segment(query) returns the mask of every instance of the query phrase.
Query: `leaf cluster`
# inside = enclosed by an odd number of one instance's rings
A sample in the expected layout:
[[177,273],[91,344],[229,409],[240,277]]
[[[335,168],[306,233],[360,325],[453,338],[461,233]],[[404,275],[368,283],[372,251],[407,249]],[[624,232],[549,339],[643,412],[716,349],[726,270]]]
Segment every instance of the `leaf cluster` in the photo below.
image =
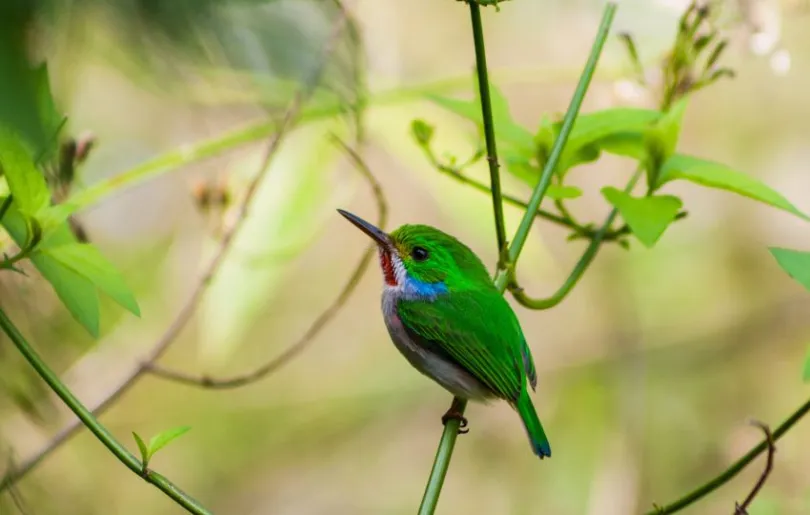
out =
[[[568,183],[569,172],[579,166],[595,162],[605,153],[629,159],[645,172],[646,186],[644,193],[638,194],[608,186],[601,187],[602,196],[622,216],[625,227],[606,231],[604,241],[617,241],[626,247],[628,242],[621,237],[629,232],[646,247],[653,247],[672,223],[686,215],[683,199],[664,192],[669,184],[685,181],[695,185],[723,190],[753,199],[807,220],[808,216],[799,210],[777,191],[739,170],[706,158],[679,152],[677,147],[683,128],[685,111],[692,94],[724,77],[732,77],[734,72],[719,63],[728,43],[712,25],[709,9],[693,3],[680,18],[673,45],[661,63],[661,74],[664,78],[657,108],[615,107],[579,114],[554,171],[553,181],[547,192],[557,212],[545,217],[571,229],[570,239],[595,237],[594,223],[581,224],[573,215],[567,204],[582,195],[581,189]],[[489,89],[497,145],[506,171],[532,189],[536,185],[562,127],[562,121],[544,114],[533,131],[514,120],[507,97],[491,83]],[[447,162],[438,159],[432,145],[435,128],[424,120],[413,120],[412,134],[434,166],[460,180],[464,168],[480,160],[485,153],[480,150],[460,166],[452,156]],[[480,106],[480,94],[470,101],[428,93],[427,100],[473,123],[478,130],[476,141],[481,142],[484,126]],[[634,67],[636,80],[648,87],[637,49],[631,35],[621,34],[629,57]]]
[[[553,211],[538,210],[537,215],[570,229],[569,239],[587,238],[593,240],[570,284],[574,284],[601,241],[615,241],[627,249],[629,233],[648,249],[655,246],[672,223],[686,216],[683,199],[666,190],[670,185],[682,182],[737,194],[792,214],[806,220],[810,218],[778,192],[759,180],[741,171],[713,160],[679,151],[678,144],[683,130],[686,109],[693,94],[725,77],[733,77],[735,72],[719,63],[728,43],[713,24],[710,10],[693,2],[680,18],[672,47],[660,62],[662,82],[658,96],[658,108],[614,107],[581,114],[576,119],[555,169],[552,182],[546,193]],[[504,170],[528,187],[535,188],[562,128],[562,120],[543,115],[534,130],[519,123],[513,117],[507,97],[494,84],[488,84],[496,142]],[[632,186],[622,189],[607,184],[600,188],[605,200],[624,221],[623,227],[611,228],[612,215],[601,229],[595,230],[596,223],[580,223],[568,206],[583,194],[582,189],[567,182],[571,171],[583,165],[598,161],[605,153],[631,160],[644,174],[644,193],[634,192]],[[461,163],[455,156],[441,160],[432,146],[436,127],[418,118],[411,123],[412,136],[435,168],[460,181],[487,192],[489,187],[470,178],[463,171],[486,156],[483,148]],[[479,92],[472,101],[431,94],[425,95],[429,101],[471,122],[477,129],[476,140],[480,146],[484,138],[484,123]],[[810,290],[810,253],[772,247],[771,251],[784,271]],[[628,34],[620,34],[633,67],[634,78],[640,85],[650,88],[633,37]],[[810,348],[802,370],[805,381],[810,381],[810,352]],[[535,301],[525,305],[532,307],[553,305],[557,302]],[[505,194],[504,201],[523,206],[528,204]]]
[[[683,201],[676,196],[660,193],[668,184],[678,181],[687,181],[699,186],[719,189],[745,196],[806,219],[808,217],[772,188],[752,177],[721,163],[676,151],[688,99],[683,97],[667,112],[649,109],[626,107],[610,108],[580,115],[574,125],[547,196],[554,201],[559,215],[569,222],[576,222],[563,203],[582,196],[581,188],[566,183],[569,172],[578,166],[596,161],[604,153],[630,158],[646,171],[646,194],[634,195],[610,186],[603,187],[601,191],[607,202],[618,210],[634,236],[646,247],[654,246],[671,223],[676,220],[683,207]],[[507,100],[496,87],[491,86],[493,113],[498,129],[497,136],[506,171],[530,187],[536,183],[560,128],[560,122],[552,122],[544,116],[535,134],[515,122],[510,114]],[[430,99],[442,107],[483,127],[476,101],[467,101],[431,95]],[[434,157],[431,143],[435,128],[420,119],[412,123],[412,131],[418,145]],[[586,226],[575,223],[573,236],[580,236]],[[462,169],[480,159],[480,152],[457,169]],[[455,160],[451,160],[446,166],[457,167]]]
[[[38,105],[43,106],[38,116],[42,126],[50,127],[55,133],[46,140],[35,138],[5,125],[0,126],[0,223],[19,249],[13,256],[4,253],[0,268],[24,273],[17,263],[27,258],[50,284],[58,297],[78,322],[93,336],[99,335],[99,293],[103,293],[132,313],[140,316],[138,303],[121,275],[94,245],[79,241],[69,223],[70,210],[59,204],[54,204],[45,171],[57,159],[58,136],[62,123],[50,91],[47,70],[44,66],[38,68],[36,88],[40,95]],[[70,158],[76,159],[75,151]]]

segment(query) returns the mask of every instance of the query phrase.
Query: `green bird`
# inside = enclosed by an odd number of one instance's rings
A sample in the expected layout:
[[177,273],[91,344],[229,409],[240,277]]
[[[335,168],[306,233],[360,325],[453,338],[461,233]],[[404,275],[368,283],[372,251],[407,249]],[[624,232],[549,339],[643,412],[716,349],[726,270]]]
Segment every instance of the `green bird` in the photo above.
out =
[[[551,456],[550,445],[530,397],[527,384],[534,390],[536,386],[536,372],[532,356],[515,313],[493,283],[482,261],[472,250],[455,238],[433,227],[425,225],[404,225],[388,234],[353,214],[339,209],[338,212],[375,241],[378,247],[380,265],[383,276],[382,310],[385,323],[395,346],[416,369],[436,382],[458,398],[481,402],[497,399],[506,400],[520,415],[534,453],[541,458]],[[452,408],[442,419],[456,418],[466,427],[466,419]]]

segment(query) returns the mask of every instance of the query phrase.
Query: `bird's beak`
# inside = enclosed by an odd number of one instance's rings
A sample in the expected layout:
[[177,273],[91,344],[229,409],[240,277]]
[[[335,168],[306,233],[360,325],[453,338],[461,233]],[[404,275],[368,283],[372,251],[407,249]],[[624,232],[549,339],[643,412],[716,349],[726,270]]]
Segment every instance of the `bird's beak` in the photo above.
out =
[[375,226],[353,214],[341,209],[337,209],[338,212],[358,228],[374,240],[377,244],[386,248],[390,247],[391,241],[389,235]]

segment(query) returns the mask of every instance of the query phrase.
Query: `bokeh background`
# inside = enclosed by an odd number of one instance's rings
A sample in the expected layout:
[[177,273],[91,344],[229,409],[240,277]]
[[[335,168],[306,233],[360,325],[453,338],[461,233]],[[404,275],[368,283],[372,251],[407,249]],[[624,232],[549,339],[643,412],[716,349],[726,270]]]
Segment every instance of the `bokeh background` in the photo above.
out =
[[[810,295],[780,270],[766,247],[808,248],[809,226],[798,218],[732,194],[674,183],[666,190],[682,196],[690,216],[670,228],[655,248],[606,246],[572,295],[551,311],[530,311],[515,305],[537,362],[539,381],[535,402],[554,447],[554,459],[540,463],[529,451],[517,417],[505,404],[469,408],[471,431],[459,440],[439,505],[439,514],[637,514],[679,497],[724,469],[762,438],[747,422],[752,417],[775,426],[809,395],[800,370],[810,338]],[[183,305],[233,213],[199,209],[194,194],[204,182],[224,188],[237,202],[265,149],[265,137],[203,159],[194,159],[194,144],[251,124],[277,120],[300,81],[312,75],[338,12],[331,2],[310,0],[170,2],[37,1],[32,32],[39,56],[47,58],[55,97],[68,116],[67,135],[91,131],[98,140],[73,187],[78,190],[172,151],[180,164],[105,197],[77,216],[91,239],[124,273],[142,305],[139,320],[104,303],[101,339],[94,341],[73,321],[41,278],[0,274],[0,300],[25,333],[88,405],[104,397],[149,349]],[[373,221],[376,207],[369,188],[329,135],[351,136],[352,108],[363,107],[363,156],[383,186],[390,206],[390,228],[405,222],[431,223],[463,239],[491,265],[496,258],[490,198],[433,170],[408,132],[413,117],[437,125],[435,148],[463,158],[478,148],[473,126],[424,99],[425,92],[471,98],[474,57],[467,8],[457,1],[347,1],[356,31],[342,36],[303,118],[284,143],[228,260],[193,319],[162,363],[193,372],[233,375],[274,357],[296,340],[338,293],[368,242],[333,211],[341,206]],[[294,361],[261,381],[236,390],[206,391],[146,377],[101,419],[135,451],[131,430],[147,436],[172,426],[191,425],[193,430],[157,455],[152,465],[219,514],[404,514],[416,511],[432,463],[449,395],[410,368],[391,344],[379,313],[380,276],[373,267],[330,326]],[[697,94],[689,105],[680,149],[731,165],[778,189],[801,210],[810,211],[810,104],[810,11],[805,1],[724,1],[730,12],[726,61],[738,74]],[[564,112],[596,30],[603,2],[588,0],[514,0],[483,12],[492,80],[508,96],[514,117],[533,131],[542,116]],[[15,487],[26,514],[176,514],[182,509],[125,469],[87,432],[81,432]],[[70,417],[4,339],[0,340],[0,470],[35,453]],[[810,514],[810,423],[804,422],[779,442],[775,470],[750,513],[762,515]],[[585,243],[566,241],[563,229],[538,221],[520,261],[519,276],[530,294],[550,294],[563,282]],[[634,34],[644,65],[654,69],[671,44],[685,1],[622,1],[613,29]],[[627,84],[630,68],[622,45],[613,37],[607,46],[583,111],[622,105],[654,106],[654,99]],[[607,157],[571,172],[572,181],[586,192],[570,206],[582,220],[601,220],[608,209],[598,189],[626,182],[632,162]],[[725,514],[747,494],[765,464],[760,460],[727,486],[684,513]],[[504,189],[525,198],[526,186],[505,174]],[[8,494],[0,498],[0,514],[21,513]],[[509,232],[515,229],[522,212],[506,207]],[[481,162],[468,172],[485,181],[486,169]]]

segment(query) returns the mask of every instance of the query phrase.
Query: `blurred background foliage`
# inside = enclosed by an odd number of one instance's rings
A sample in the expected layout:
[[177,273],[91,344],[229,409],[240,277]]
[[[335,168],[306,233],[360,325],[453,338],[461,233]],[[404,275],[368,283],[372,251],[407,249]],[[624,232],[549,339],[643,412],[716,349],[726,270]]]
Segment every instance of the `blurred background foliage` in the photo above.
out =
[[[766,246],[807,249],[808,227],[800,219],[732,195],[678,184],[671,189],[684,199],[690,217],[670,228],[655,249],[606,247],[573,295],[553,311],[518,310],[540,373],[536,404],[555,446],[555,459],[541,464],[526,450],[523,432],[506,405],[469,410],[472,432],[460,439],[439,506],[441,513],[629,514],[672,499],[719,472],[759,440],[760,432],[744,424],[751,416],[775,425],[809,394],[800,372],[810,333],[810,297],[777,267]],[[458,2],[360,0],[346,5],[353,15],[296,130],[285,140],[248,220],[198,314],[164,361],[169,365],[215,374],[237,373],[271,358],[296,339],[335,295],[368,242],[338,218],[333,208],[349,207],[363,217],[375,208],[367,188],[327,135],[364,135],[366,159],[388,192],[393,226],[407,222],[432,223],[462,238],[490,264],[496,261],[490,199],[433,170],[409,134],[412,118],[430,119],[436,126],[436,146],[463,157],[477,150],[467,124],[423,98],[426,92],[470,97],[473,56],[467,13]],[[61,138],[93,132],[96,144],[70,185],[79,191],[153,158],[256,122],[273,127],[297,89],[318,67],[339,6],[327,0],[120,0],[5,0],[0,8],[0,115],[39,141],[53,136],[41,116],[32,64],[46,59],[58,112],[68,114]],[[147,378],[102,419],[123,440],[133,429],[144,435],[182,424],[194,429],[155,458],[154,465],[217,513],[412,513],[423,490],[449,396],[409,367],[390,343],[378,311],[380,278],[371,272],[331,326],[296,361],[259,383],[233,391],[202,391]],[[7,273],[0,275],[0,303],[88,405],[103,397],[149,348],[185,300],[265,148],[260,136],[246,144],[187,166],[169,167],[134,187],[120,188],[76,216],[90,239],[123,270],[142,307],[141,320],[104,303],[101,340],[92,341],[58,303],[44,280]],[[728,57],[738,76],[697,94],[687,112],[680,148],[733,166],[770,184],[803,211],[810,210],[807,135],[810,131],[806,94],[810,89],[810,12],[803,1],[729,0]],[[484,14],[492,79],[509,99],[514,119],[532,129],[542,116],[563,112],[589,47],[603,2],[514,0]],[[177,506],[125,470],[89,435],[82,432],[15,487],[27,514],[181,513]],[[0,456],[9,466],[38,449],[69,417],[4,339],[0,339]],[[809,427],[805,422],[780,441],[775,470],[751,514],[810,514]],[[565,230],[539,222],[521,258],[521,282],[530,293],[550,292],[560,284],[585,244],[565,242]],[[685,1],[626,0],[620,7],[614,29],[633,33],[644,64],[653,68],[669,46]],[[620,40],[609,42],[583,112],[618,105],[649,105],[650,100],[627,80],[632,71]],[[610,156],[570,172],[571,182],[585,191],[571,206],[581,219],[600,219],[608,209],[598,190],[608,184],[620,187],[632,171],[629,161]],[[729,513],[760,473],[757,465],[688,513]],[[213,189],[232,201],[224,206],[200,205],[200,191]],[[529,194],[521,181],[504,175],[504,189],[518,195]],[[8,493],[0,499],[0,514],[20,512]],[[506,207],[510,233],[522,213]],[[483,161],[468,171],[486,180]]]

